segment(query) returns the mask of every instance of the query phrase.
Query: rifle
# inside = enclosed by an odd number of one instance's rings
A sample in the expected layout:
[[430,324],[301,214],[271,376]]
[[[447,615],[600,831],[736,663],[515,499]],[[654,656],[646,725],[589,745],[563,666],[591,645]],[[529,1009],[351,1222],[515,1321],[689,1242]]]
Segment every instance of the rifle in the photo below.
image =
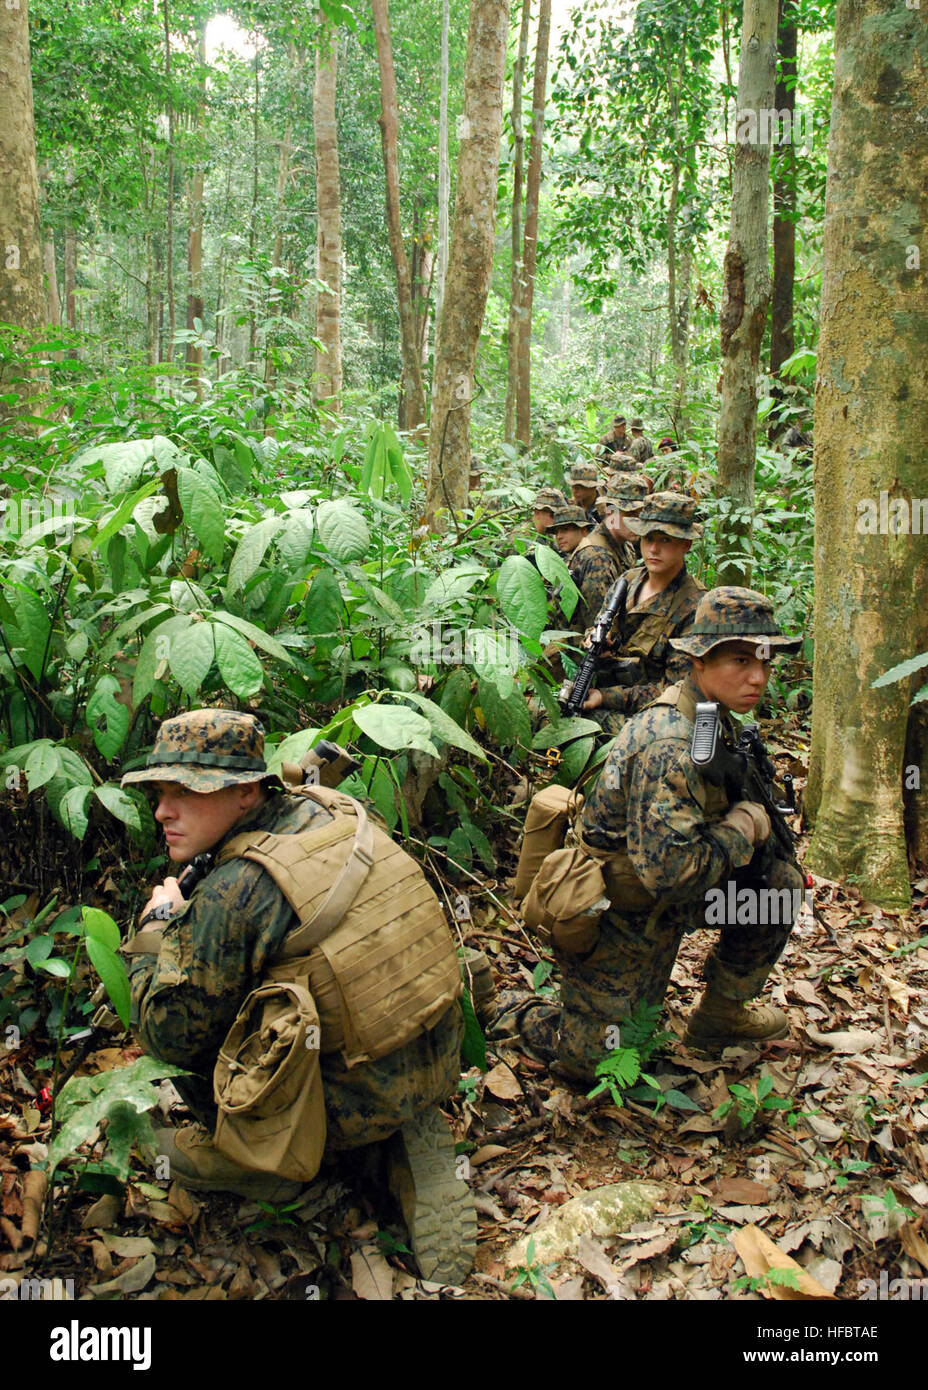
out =
[[723,786],[732,800],[751,800],[763,806],[770,820],[772,834],[755,852],[751,865],[765,874],[773,857],[779,857],[799,869],[793,835],[785,817],[797,811],[793,778],[787,774],[782,778],[786,801],[777,803],[774,794],[775,768],[767,753],[756,724],[743,725],[736,746],[732,749],[719,734],[719,707],[717,702],[701,702],[696,705],[696,718],[691,748],[692,761],[701,774],[714,785]]
[[606,601],[593,626],[588,649],[572,682],[567,679],[562,686],[557,699],[563,714],[574,715],[579,713],[590,689],[612,625],[624,606],[628,585],[627,580],[623,575],[608,594]]

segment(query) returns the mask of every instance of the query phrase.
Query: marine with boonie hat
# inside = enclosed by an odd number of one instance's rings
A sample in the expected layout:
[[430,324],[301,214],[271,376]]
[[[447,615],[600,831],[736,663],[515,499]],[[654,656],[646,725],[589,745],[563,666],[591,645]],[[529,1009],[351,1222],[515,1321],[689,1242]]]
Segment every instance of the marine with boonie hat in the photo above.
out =
[[[144,767],[124,774],[123,785],[156,783],[159,800],[154,817],[164,829],[173,861],[179,863],[199,854],[206,870],[186,900],[173,877],[154,889],[137,934],[129,943],[133,1030],[146,1053],[192,1072],[177,1083],[200,1123],[158,1134],[159,1151],[170,1158],[173,1177],[196,1189],[227,1191],[280,1203],[297,1196],[302,1184],[273,1172],[252,1170],[232,1160],[212,1141],[217,1118],[212,1079],[219,1052],[245,999],[265,980],[267,967],[280,963],[285,938],[297,924],[297,914],[269,871],[235,852],[219,861],[222,848],[244,831],[268,846],[332,824],[333,813],[319,802],[288,789],[266,767],[263,726],[255,716],[231,710],[203,708],[163,721]],[[457,1088],[463,1020],[457,1002],[396,1050],[348,1066],[341,1051],[326,1047],[323,996],[317,1012],[324,1025],[313,1085],[321,1085],[325,1158],[387,1139],[396,1143],[404,1209],[418,1259],[455,1282],[469,1270],[476,1224],[466,1187],[454,1175],[454,1143],[437,1107]],[[304,896],[307,866],[319,850],[292,862],[293,885]],[[405,925],[399,933],[407,957],[420,943]],[[380,954],[396,949],[394,934],[380,940]],[[148,925],[152,910],[168,908],[156,928]]]
[[590,461],[578,460],[571,465],[569,475],[571,492],[575,504],[585,509],[591,527],[597,523],[596,504],[600,488],[600,474],[597,465]]
[[634,417],[631,422],[632,439],[628,447],[628,452],[639,466],[655,455],[653,443],[644,433],[642,417]]
[[578,544],[570,559],[570,575],[582,595],[570,620],[573,631],[584,632],[593,625],[615,583],[623,573],[639,563],[640,559],[634,540],[624,523],[625,515],[637,512],[648,497],[648,479],[624,474],[596,504],[602,519]]
[[606,462],[615,452],[626,449],[630,441],[626,431],[626,417],[622,414],[615,414],[609,431],[599,442],[598,462]]
[[595,788],[589,793],[573,832],[585,846],[602,857],[612,905],[600,919],[598,944],[586,958],[560,956],[561,1007],[535,999],[521,1006],[520,1030],[529,1050],[575,1081],[593,1082],[608,1030],[643,1004],[661,1006],[684,932],[718,924],[707,913],[708,892],[736,877],[740,887],[764,887],[776,895],[783,911],[764,913],[747,929],[723,925],[704,965],[705,990],[684,1037],[685,1045],[717,1055],[725,1046],[761,1044],[788,1032],[788,1016],[770,1005],[747,1007],[762,990],[790,934],[805,882],[795,865],[774,855],[762,878],[755,867],[755,850],[771,838],[767,810],[706,779],[691,759],[696,704],[712,700],[720,706],[722,738],[736,740],[730,708],[746,714],[762,697],[773,656],[796,651],[803,639],[783,634],[769,600],[753,590],[725,586],[702,595],[691,629],[672,643],[690,659],[689,673],[626,723],[609,753]]

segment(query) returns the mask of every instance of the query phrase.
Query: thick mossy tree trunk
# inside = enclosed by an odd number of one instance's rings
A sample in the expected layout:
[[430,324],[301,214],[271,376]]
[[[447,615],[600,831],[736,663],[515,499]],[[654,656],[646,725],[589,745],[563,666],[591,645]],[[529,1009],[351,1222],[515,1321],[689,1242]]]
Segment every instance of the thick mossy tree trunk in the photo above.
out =
[[770,297],[768,258],[768,228],[770,149],[770,124],[775,82],[778,0],[745,0],[743,20],[736,120],[730,232],[725,258],[721,335],[722,370],[718,452],[718,493],[734,503],[734,516],[719,518],[717,581],[722,584],[750,583],[750,564],[739,557],[745,537],[751,532],[748,516],[754,506],[758,362]]
[[442,314],[438,326],[433,381],[426,522],[434,529],[441,509],[456,511],[467,506],[470,451],[470,411],[476,355],[492,273],[508,17],[507,0],[471,0],[456,190],[449,263]]
[[928,29],[923,12],[889,0],[839,0],[836,21],[836,63],[827,178],[822,299],[815,414],[815,656],[812,749],[806,807],[815,824],[807,864],[825,877],[854,881],[865,897],[887,905],[910,901],[905,829],[913,849],[925,856],[928,763],[922,707],[910,708],[910,698],[926,675],[871,691],[872,681],[901,660],[928,650],[928,505],[916,505],[928,495],[928,393],[924,388],[928,346],[928,280],[922,260],[928,213]]
[[[0,3],[0,321],[22,328],[25,338],[40,332],[45,324],[46,309],[35,145],[27,2],[23,0],[14,8]],[[10,389],[8,384],[0,384],[0,392]]]
[[340,330],[342,275],[342,240],[339,155],[336,117],[337,31],[326,28],[321,32],[317,46],[313,105],[317,202],[317,251],[316,274],[328,289],[316,297],[316,335],[325,351],[316,353],[316,399],[327,402],[329,409],[339,411],[342,386],[342,350]]

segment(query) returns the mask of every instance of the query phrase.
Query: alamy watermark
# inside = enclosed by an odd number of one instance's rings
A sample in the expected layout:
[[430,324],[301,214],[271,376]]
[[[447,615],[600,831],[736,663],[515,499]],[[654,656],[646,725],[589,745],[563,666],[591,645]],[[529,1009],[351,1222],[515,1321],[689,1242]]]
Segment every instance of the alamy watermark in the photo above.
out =
[[880,1273],[878,1282],[868,1277],[857,1282],[858,1298],[862,1301],[880,1300],[905,1301],[928,1301],[928,1279],[898,1278],[890,1280],[885,1270]]
[[879,499],[866,498],[858,501],[856,530],[859,535],[919,535],[928,534],[928,498],[890,497],[888,490],[880,490]]
[[58,498],[44,497],[39,499],[17,498],[9,499],[3,509],[0,525],[0,539],[23,536],[35,527],[45,524],[47,532],[70,538],[73,534],[76,506],[74,498]]
[[726,884],[707,890],[705,897],[705,925],[711,926],[789,925],[797,919],[804,904],[811,914],[813,908],[813,892],[811,888],[738,888],[736,881],[728,880]]
[[408,660],[415,665],[447,665],[498,666],[508,664],[511,669],[517,669],[523,658],[517,631],[511,628],[495,629],[469,629],[465,631],[434,620],[430,626],[421,623],[411,630],[412,642]]

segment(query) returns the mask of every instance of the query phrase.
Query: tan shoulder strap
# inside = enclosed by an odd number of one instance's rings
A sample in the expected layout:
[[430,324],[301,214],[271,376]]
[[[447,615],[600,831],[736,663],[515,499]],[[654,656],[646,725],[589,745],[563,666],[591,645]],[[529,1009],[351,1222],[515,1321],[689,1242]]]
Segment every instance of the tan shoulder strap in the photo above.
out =
[[[319,828],[298,834],[278,835],[268,832],[246,832],[234,837],[222,848],[217,864],[233,857],[245,857],[267,869],[300,918],[300,925],[288,934],[286,955],[290,956],[320,944],[346,915],[374,863],[374,832],[363,806],[345,793],[319,787],[304,787],[301,793],[331,812],[334,819]],[[313,853],[348,837],[353,829],[354,841],[347,860],[319,908],[304,919],[305,886],[300,882],[299,869]]]

